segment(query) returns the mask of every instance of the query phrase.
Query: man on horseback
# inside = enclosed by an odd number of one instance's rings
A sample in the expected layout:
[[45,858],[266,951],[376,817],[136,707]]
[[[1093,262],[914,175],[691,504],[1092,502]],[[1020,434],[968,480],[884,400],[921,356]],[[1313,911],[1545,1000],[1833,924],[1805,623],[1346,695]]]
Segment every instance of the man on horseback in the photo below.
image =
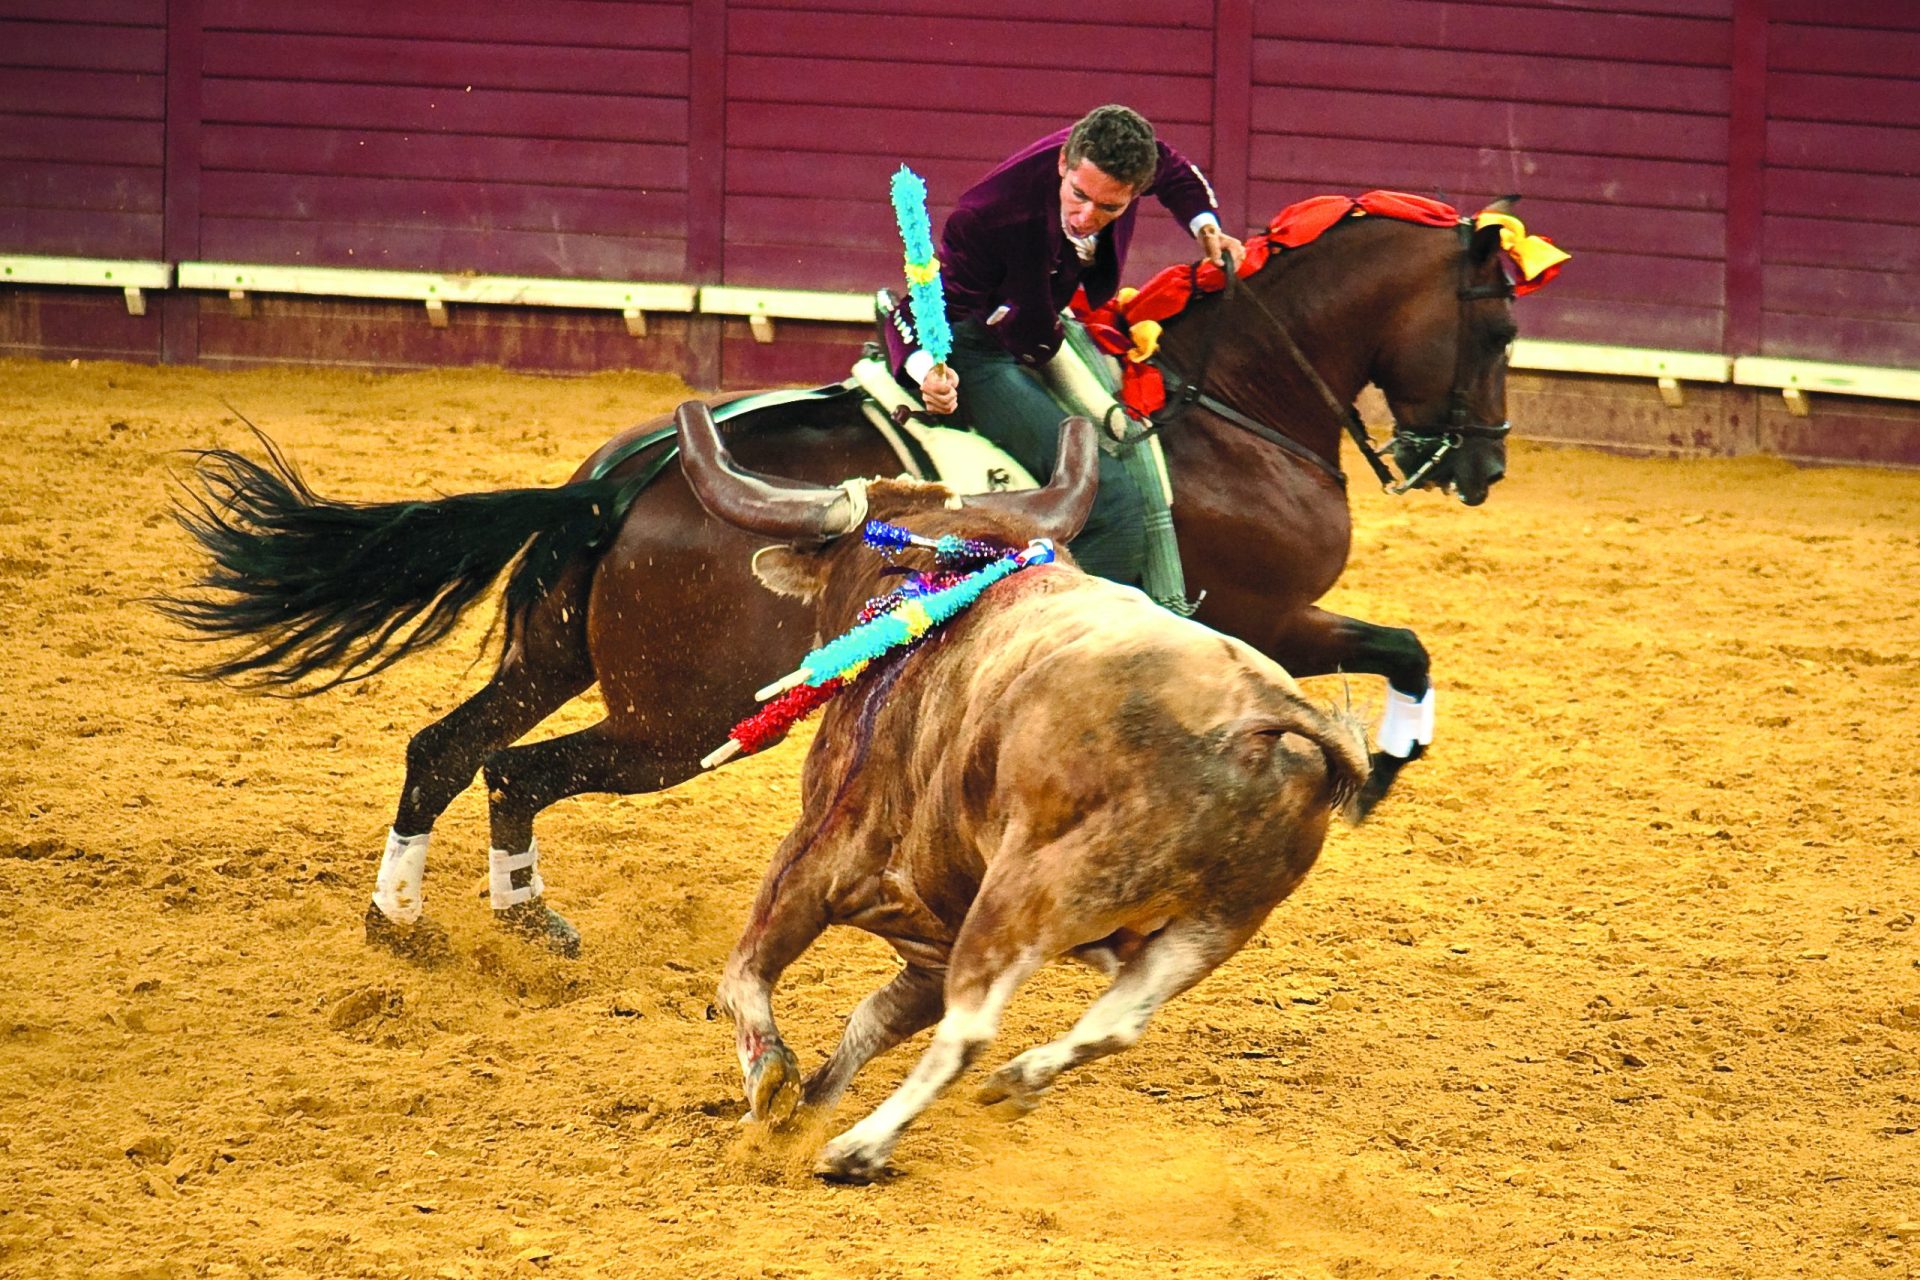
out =
[[[930,414],[956,413],[1044,481],[1053,463],[1062,411],[1035,376],[1057,354],[1065,337],[1059,314],[1079,288],[1096,308],[1118,292],[1140,195],[1152,194],[1193,233],[1207,259],[1238,266],[1244,246],[1222,230],[1212,189],[1195,165],[1156,137],[1147,120],[1123,105],[1097,107],[1073,126],[1037,141],[1004,162],[964,193],[943,229],[940,258],[947,312],[954,338],[949,366],[938,366],[917,344],[904,307],[897,307],[886,332],[893,369],[919,388]],[[1073,550],[1083,567],[1105,578],[1139,584],[1146,550],[1140,493],[1119,459],[1102,453],[1098,502]]]

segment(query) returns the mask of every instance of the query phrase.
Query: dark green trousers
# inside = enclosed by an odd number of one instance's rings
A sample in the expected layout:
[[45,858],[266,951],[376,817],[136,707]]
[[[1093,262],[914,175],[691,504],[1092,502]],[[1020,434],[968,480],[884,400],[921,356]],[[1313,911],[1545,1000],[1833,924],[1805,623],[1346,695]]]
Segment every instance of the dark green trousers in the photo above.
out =
[[[970,321],[955,327],[950,364],[959,376],[959,416],[963,422],[1007,451],[1042,484],[1050,478],[1058,453],[1058,434],[1065,414],[1031,369],[1022,365],[980,324]],[[1102,451],[1099,458],[1099,489],[1093,510],[1081,534],[1069,544],[1072,554],[1089,573],[1130,585],[1140,585],[1145,557],[1144,515],[1141,496],[1120,460]]]

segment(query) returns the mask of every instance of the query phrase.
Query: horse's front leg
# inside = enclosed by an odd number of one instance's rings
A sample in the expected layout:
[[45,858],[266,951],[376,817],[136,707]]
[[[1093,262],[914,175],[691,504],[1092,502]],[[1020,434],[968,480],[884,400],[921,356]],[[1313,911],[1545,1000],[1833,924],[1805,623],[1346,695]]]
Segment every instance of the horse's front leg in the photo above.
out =
[[1434,696],[1428,652],[1412,629],[1381,626],[1309,606],[1287,621],[1277,630],[1265,651],[1296,677],[1346,673],[1376,674],[1388,679],[1387,704],[1375,733],[1376,750],[1371,754],[1372,772],[1361,799],[1361,812],[1368,813],[1387,794],[1399,770],[1422,754],[1432,740],[1434,728]]

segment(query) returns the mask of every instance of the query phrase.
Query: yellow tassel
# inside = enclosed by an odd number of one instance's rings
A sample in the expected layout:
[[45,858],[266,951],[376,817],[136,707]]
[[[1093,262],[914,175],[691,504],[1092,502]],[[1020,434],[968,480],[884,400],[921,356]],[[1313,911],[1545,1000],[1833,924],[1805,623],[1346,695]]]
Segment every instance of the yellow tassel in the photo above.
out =
[[939,281],[941,265],[937,257],[928,260],[926,264],[916,264],[911,261],[905,262],[905,274],[909,284],[930,284]]

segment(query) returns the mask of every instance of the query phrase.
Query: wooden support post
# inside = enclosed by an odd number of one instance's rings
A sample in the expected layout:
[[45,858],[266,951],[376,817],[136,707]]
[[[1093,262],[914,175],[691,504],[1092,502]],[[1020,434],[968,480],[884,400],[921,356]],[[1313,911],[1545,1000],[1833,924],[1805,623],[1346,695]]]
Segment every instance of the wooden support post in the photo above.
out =
[[1683,407],[1684,397],[1681,385],[1678,379],[1671,377],[1660,377],[1657,382],[1661,399],[1666,406],[1672,408]]
[[448,327],[448,315],[445,302],[438,298],[426,298],[424,303],[431,326],[437,329],[444,329]]
[[637,308],[628,307],[622,312],[627,332],[634,338],[646,338],[648,330],[645,312]]
[[1787,387],[1782,389],[1781,394],[1790,415],[1797,418],[1806,418],[1810,416],[1810,403],[1805,391],[1798,387]]
[[236,316],[243,317],[249,317],[254,313],[250,296],[244,289],[229,289],[228,294],[232,312]]
[[134,286],[128,286],[123,289],[126,306],[129,314],[135,316],[143,316],[147,314],[146,298],[142,289]]

